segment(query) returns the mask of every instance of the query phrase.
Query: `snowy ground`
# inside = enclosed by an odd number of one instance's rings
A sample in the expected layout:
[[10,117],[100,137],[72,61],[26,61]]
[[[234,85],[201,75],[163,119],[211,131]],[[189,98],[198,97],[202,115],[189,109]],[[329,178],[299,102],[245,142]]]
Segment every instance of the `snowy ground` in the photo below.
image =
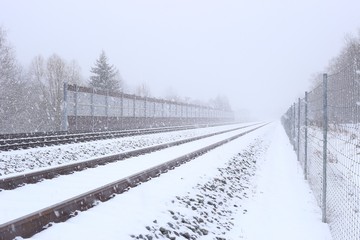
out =
[[331,240],[328,225],[321,223],[320,210],[317,206],[314,198],[307,184],[303,179],[302,170],[290,145],[284,131],[279,123],[274,123],[214,150],[194,160],[112,199],[76,216],[64,223],[55,224],[46,230],[34,236],[33,239],[176,239],[244,239],[255,240],[282,239]]
[[175,159],[186,154],[236,135],[257,127],[249,127],[229,132],[168,148],[154,152],[99,166],[94,168],[90,168],[83,171],[79,171],[68,175],[63,175],[50,179],[46,179],[35,184],[28,184],[13,190],[6,190],[0,191],[0,224],[5,223],[28,214],[87,192],[101,187],[105,185],[119,180],[166,162],[170,160]]
[[[326,216],[335,239],[360,239],[360,214],[359,210],[360,204],[360,148],[359,141],[360,137],[359,128],[359,124],[329,124],[327,139],[327,193],[326,197],[327,209]],[[322,204],[323,185],[322,181],[323,171],[323,130],[316,126],[308,126],[308,145],[307,149],[308,153],[308,160],[307,164],[308,176],[311,188],[315,194],[318,204]],[[300,152],[302,163],[304,165],[304,148],[302,144]],[[302,134],[301,139],[301,143],[305,143],[305,139]]]
[[110,139],[102,140],[80,143],[76,143],[63,145],[11,151],[0,151],[0,177],[8,177],[16,175],[19,173],[25,173],[40,168],[75,162],[97,157],[104,156],[145,147],[203,135],[216,132],[249,125],[252,123],[245,123],[243,124],[238,124],[195,129],[161,133],[143,135],[126,137],[115,139]]
[[246,239],[308,239],[319,240],[332,239],[329,230],[328,225],[321,222],[321,213],[320,209],[317,205],[315,198],[303,176],[303,171],[296,159],[296,155],[280,123],[279,123],[275,130],[270,146],[265,157],[264,163],[259,166],[257,171],[256,180],[253,186],[254,193],[247,203],[248,214],[244,215],[242,219],[243,226],[242,230]]

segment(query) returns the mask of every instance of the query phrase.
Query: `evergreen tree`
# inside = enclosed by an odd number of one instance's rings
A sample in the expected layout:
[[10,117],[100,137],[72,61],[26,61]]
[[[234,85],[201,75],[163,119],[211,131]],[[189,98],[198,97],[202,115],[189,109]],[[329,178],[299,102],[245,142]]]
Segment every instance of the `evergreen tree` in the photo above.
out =
[[95,66],[91,68],[91,73],[94,73],[93,74],[90,78],[90,84],[92,87],[97,88],[103,90],[115,91],[119,90],[120,84],[120,82],[118,78],[117,79],[118,74],[118,70],[112,65],[111,66],[108,62],[108,58],[103,50],[99,57],[96,61]]

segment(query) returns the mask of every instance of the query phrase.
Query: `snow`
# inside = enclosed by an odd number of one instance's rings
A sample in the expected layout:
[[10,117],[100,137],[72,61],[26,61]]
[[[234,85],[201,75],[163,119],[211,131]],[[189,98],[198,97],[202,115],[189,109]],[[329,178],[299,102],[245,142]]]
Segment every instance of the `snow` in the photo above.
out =
[[[321,213],[320,209],[317,205],[315,198],[304,178],[303,171],[296,159],[296,155],[292,148],[282,127],[278,124],[277,128],[273,137],[272,142],[266,155],[264,163],[258,169],[256,182],[253,187],[255,188],[253,197],[247,202],[248,214],[244,215],[241,220],[242,224],[242,230],[247,239],[284,239],[301,240],[305,239],[310,240],[329,240],[331,237],[328,225],[321,222]],[[261,225],[261,232],[257,227]]]
[[[256,127],[254,126],[235,131],[217,135],[209,138],[202,139],[197,141],[179,145],[149,154],[139,156],[93,168],[67,175],[62,176],[35,184],[29,184],[14,190],[5,190],[0,192],[0,224],[4,223],[41,209],[100,187],[131,175],[145,170],[165,162],[194,151],[202,147],[207,146]],[[15,209],[12,208],[15,204],[19,206]]]
[[85,212],[81,212],[75,217],[64,223],[55,224],[44,231],[35,235],[32,239],[133,239],[137,238],[152,239],[171,237],[178,239],[185,239],[192,236],[201,239],[246,239],[253,240],[274,239],[279,240],[284,239],[331,240],[328,226],[321,222],[321,215],[318,207],[307,183],[303,177],[302,170],[290,145],[282,126],[277,122],[246,135],[206,154],[190,162],[136,187],[104,203],[100,203],[95,207]]
[[[360,185],[359,166],[360,157],[359,154],[359,123],[351,124],[334,124],[332,123],[328,125],[327,140],[327,218],[334,238],[341,239],[359,239],[360,234],[358,225],[359,223],[359,213],[360,199],[358,194]],[[308,178],[312,189],[315,194],[318,203],[321,204],[322,200],[322,182],[323,168],[322,170],[323,133],[322,129],[316,126],[312,126],[308,128],[308,143],[308,153],[309,159],[308,164]]]
[[72,163],[102,156],[112,155],[113,154],[138,149],[143,147],[155,145],[174,141],[198,136],[248,125],[252,123],[244,123],[240,124],[230,125],[195,129],[170,132],[126,137],[115,139],[110,139],[80,143],[76,143],[63,145],[12,151],[0,151],[0,177],[4,176],[8,177],[17,175],[20,173],[26,173],[41,168],[43,169],[50,166],[56,166],[62,164]]

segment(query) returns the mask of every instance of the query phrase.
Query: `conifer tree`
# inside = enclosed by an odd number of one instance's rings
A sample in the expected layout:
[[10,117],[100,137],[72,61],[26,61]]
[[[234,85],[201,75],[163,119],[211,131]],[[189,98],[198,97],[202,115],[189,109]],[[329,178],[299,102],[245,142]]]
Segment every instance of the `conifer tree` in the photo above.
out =
[[108,64],[108,59],[104,51],[102,51],[99,57],[96,61],[95,65],[91,69],[92,76],[90,76],[90,84],[92,87],[97,88],[103,90],[115,91],[119,90],[120,84],[119,78],[118,80],[117,78],[118,74],[118,70],[112,65]]

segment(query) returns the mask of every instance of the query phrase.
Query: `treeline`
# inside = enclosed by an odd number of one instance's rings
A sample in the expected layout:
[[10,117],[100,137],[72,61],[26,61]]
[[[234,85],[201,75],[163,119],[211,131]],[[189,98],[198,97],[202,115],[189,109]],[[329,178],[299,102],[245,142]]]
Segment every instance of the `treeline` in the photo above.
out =
[[[345,38],[345,44],[341,50],[339,54],[329,61],[328,65],[325,71],[330,75],[340,74],[346,72],[350,72],[353,74],[360,74],[355,71],[360,71],[360,28],[357,35],[358,36],[347,35]],[[311,80],[313,84],[314,88],[322,82],[322,73],[317,73],[313,75]],[[352,73],[351,70],[355,70]],[[351,75],[347,77],[352,77]]]
[[0,125],[0,133],[28,132],[45,131],[55,131],[60,130],[61,124],[61,116],[63,92],[63,83],[66,82],[77,84],[82,84],[82,79],[80,73],[80,68],[76,61],[67,62],[59,56],[55,54],[46,59],[41,56],[35,57],[27,69],[22,66],[17,60],[15,54],[15,50],[7,40],[5,30],[0,27]]
[[[7,39],[6,31],[0,26],[0,133],[36,132],[43,131],[57,131],[61,130],[61,121],[63,93],[63,89],[64,83],[81,85],[111,91],[124,91],[144,97],[151,97],[149,85],[143,83],[138,86],[132,91],[127,90],[118,70],[115,66],[110,64],[108,58],[103,50],[90,70],[91,76],[85,80],[81,73],[81,69],[78,63],[74,60],[68,61],[55,54],[47,58],[40,56],[35,56],[30,65],[26,68],[20,64],[16,58],[15,49],[11,45]],[[229,102],[225,96],[219,96],[205,103],[196,100],[184,99],[173,93],[164,97],[169,100],[209,105],[213,107],[225,110],[231,110]]]
[[[354,123],[358,123],[360,119],[359,113],[360,109],[359,107],[360,79],[360,30],[357,36],[347,36],[345,39],[345,43],[339,54],[330,61],[325,71],[327,74],[327,82],[326,93],[327,91],[328,119],[329,123],[335,124]],[[323,79],[323,74],[317,74],[313,79],[313,87],[310,92],[308,101],[308,105],[311,105],[313,110],[309,112],[309,117],[312,122],[320,124],[322,120],[322,112],[314,109],[322,109],[324,105],[322,101],[324,97],[323,90],[324,87],[322,83]]]

